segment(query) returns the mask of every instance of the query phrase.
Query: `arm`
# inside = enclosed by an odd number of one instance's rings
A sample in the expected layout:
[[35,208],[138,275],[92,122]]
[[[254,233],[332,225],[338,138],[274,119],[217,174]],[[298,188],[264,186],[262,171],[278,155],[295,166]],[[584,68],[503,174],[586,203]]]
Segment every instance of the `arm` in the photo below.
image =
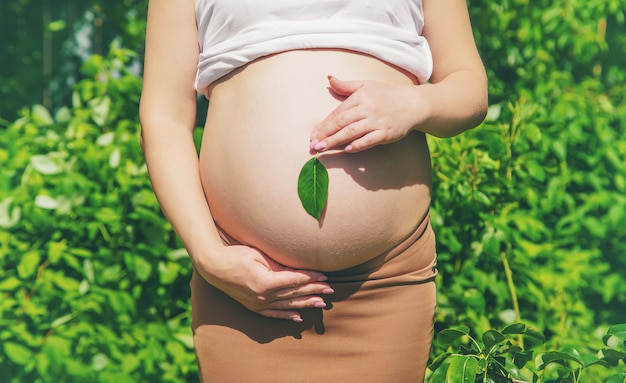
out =
[[257,250],[246,246],[226,246],[220,239],[201,185],[198,160],[193,140],[193,131],[195,126],[196,94],[193,86],[199,53],[198,48],[194,1],[151,0],[149,4],[143,89],[140,107],[140,117],[142,128],[142,144],[152,184],[161,206],[189,253],[194,266],[207,281],[231,296],[249,309],[266,316],[300,321],[299,308],[320,307],[324,301],[317,295],[330,291],[328,285],[319,281],[325,278],[321,273],[288,269],[278,264]]
[[398,141],[414,129],[439,137],[449,137],[475,127],[484,119],[487,109],[487,84],[486,75],[474,41],[465,0],[423,0],[425,23],[423,34],[428,40],[433,56],[434,68],[430,83],[420,85],[394,86],[371,81],[343,81],[329,76],[330,89],[346,99],[335,110],[314,129],[311,136],[311,150],[315,151],[342,148],[346,151],[358,152],[378,145]]

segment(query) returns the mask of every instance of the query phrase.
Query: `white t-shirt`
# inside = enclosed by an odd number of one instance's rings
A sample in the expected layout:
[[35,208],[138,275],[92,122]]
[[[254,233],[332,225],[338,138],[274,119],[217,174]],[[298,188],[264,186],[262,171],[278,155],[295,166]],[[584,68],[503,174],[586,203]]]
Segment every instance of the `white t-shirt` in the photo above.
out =
[[432,72],[432,55],[426,39],[421,35],[424,23],[424,18],[421,0],[196,0],[196,15],[200,52],[195,87],[199,93],[203,93],[211,83],[237,68],[266,55],[298,49],[335,48],[351,50],[370,55],[406,70],[416,76],[421,83],[427,81]]

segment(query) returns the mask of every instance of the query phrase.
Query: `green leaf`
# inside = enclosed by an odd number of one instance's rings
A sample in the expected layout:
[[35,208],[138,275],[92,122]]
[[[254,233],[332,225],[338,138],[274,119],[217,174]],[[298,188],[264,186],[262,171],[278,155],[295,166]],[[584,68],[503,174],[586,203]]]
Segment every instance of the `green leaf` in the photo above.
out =
[[615,346],[613,345],[617,343],[621,340],[626,340],[626,324],[617,324],[619,325],[612,326],[608,328],[606,335],[603,336],[603,341],[605,345]]
[[7,357],[13,362],[19,365],[22,365],[29,361],[33,353],[26,347],[20,344],[13,342],[5,342],[3,346],[4,351]]
[[34,251],[30,251],[23,255],[18,266],[17,265],[18,274],[20,278],[24,279],[36,273],[40,263],[41,259],[39,252],[32,250]]
[[42,174],[47,175],[60,174],[64,169],[53,159],[47,155],[33,155],[30,159],[30,163],[36,170]]
[[160,284],[167,285],[172,284],[176,279],[179,275],[181,270],[181,266],[177,263],[167,262],[169,263],[160,262],[158,266]]
[[329,180],[327,170],[323,164],[321,163],[316,154],[316,156],[305,163],[300,172],[298,180],[298,194],[303,206],[307,213],[315,218],[319,221],[327,200]]
[[543,370],[548,364],[553,363],[558,363],[564,365],[569,361],[574,362],[583,367],[583,362],[579,359],[569,354],[563,352],[551,351],[553,352],[548,352],[538,355],[535,361],[538,370]]
[[54,32],[56,32],[64,30],[66,27],[66,21],[64,20],[57,20],[49,23],[47,27],[49,31]]
[[486,331],[483,335],[483,342],[487,348],[491,348],[497,344],[507,340],[507,338],[499,332],[491,329]]
[[54,123],[53,119],[50,113],[47,108],[42,105],[34,105],[32,108],[32,113],[33,121],[39,125],[42,126],[50,125]]
[[111,107],[111,99],[105,95],[104,97],[96,98],[89,101],[87,105],[91,108],[92,114],[92,118],[98,126],[104,126],[108,118]]
[[513,362],[519,369],[523,368],[526,364],[528,362],[532,359],[533,355],[533,351],[521,351],[514,354],[513,358]]
[[525,324],[521,323],[514,323],[504,328],[501,332],[503,334],[511,335],[512,334],[521,335],[526,333],[527,327]]
[[458,339],[464,336],[469,334],[469,328],[463,326],[456,329],[445,329],[439,332],[437,336],[437,341],[444,347],[448,347],[454,343]]
[[611,377],[607,382],[608,383],[625,383],[626,381],[626,373],[621,373]]
[[148,280],[152,272],[152,265],[146,260],[139,256],[133,257],[135,275],[140,281],[145,282]]
[[51,329],[55,329],[67,323],[73,319],[75,318],[76,314],[67,314],[56,319],[50,324]]
[[433,371],[437,370],[447,359],[451,354],[446,352],[445,352],[436,356],[434,360],[429,364],[428,368]]
[[180,248],[171,251],[166,254],[167,259],[168,259],[172,261],[176,261],[181,259],[185,259],[189,257],[187,250],[184,248]]
[[545,181],[546,177],[545,171],[543,167],[536,161],[535,160],[531,160],[526,163],[526,165],[530,176],[536,180],[541,182]]
[[444,363],[444,364],[434,370],[428,381],[430,383],[446,383],[446,377],[449,366],[449,363]]
[[603,360],[612,365],[617,365],[619,361],[624,359],[625,357],[626,359],[626,354],[617,350],[611,349],[601,349],[598,354],[601,358],[601,360]]
[[56,286],[63,290],[67,292],[73,292],[78,291],[80,286],[80,282],[72,278],[66,276],[60,273],[56,273],[58,274],[54,274],[53,279],[52,279]]
[[96,143],[97,145],[105,147],[110,145],[114,142],[115,138],[115,133],[113,132],[108,132],[101,135],[96,139]]
[[109,363],[109,359],[106,355],[102,353],[97,353],[92,359],[92,368],[96,371],[100,371],[104,369]]
[[49,196],[45,195],[38,195],[35,199],[35,205],[40,208],[48,210],[53,210],[58,208],[59,204],[57,200]]
[[19,222],[21,215],[21,209],[17,206],[12,206],[12,198],[8,198],[0,202],[0,227],[6,228],[10,228]]
[[119,149],[115,148],[111,153],[109,160],[109,166],[114,169],[118,167],[121,161],[121,153]]
[[446,383],[471,383],[475,382],[477,372],[478,374],[479,366],[478,361],[474,357],[468,356],[457,356],[451,362],[447,372],[446,379]]
[[10,291],[14,290],[18,287],[19,287],[21,283],[20,280],[13,276],[4,280],[0,280],[0,291]]
[[52,240],[49,244],[48,253],[48,259],[50,263],[54,265],[58,263],[65,253],[68,247],[66,241],[56,242],[52,242]]

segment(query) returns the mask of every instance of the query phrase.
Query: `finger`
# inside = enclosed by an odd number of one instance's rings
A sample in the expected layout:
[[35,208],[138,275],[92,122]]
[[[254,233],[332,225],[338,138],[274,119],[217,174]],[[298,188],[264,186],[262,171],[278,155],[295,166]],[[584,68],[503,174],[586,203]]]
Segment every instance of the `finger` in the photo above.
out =
[[353,141],[343,149],[347,152],[354,153],[363,151],[384,143],[389,143],[384,140],[385,136],[383,132],[379,130],[375,130]]
[[302,270],[283,270],[285,271],[273,272],[268,275],[270,279],[267,285],[268,290],[276,292],[276,291],[291,288],[291,289],[314,282],[325,282],[328,278],[323,274],[318,272]]
[[368,120],[363,119],[345,126],[341,129],[316,144],[313,149],[317,151],[321,151],[338,148],[347,145],[349,146],[352,142],[372,132],[372,129]]
[[318,295],[325,295],[334,293],[334,290],[326,283],[310,283],[297,288],[285,289],[276,291],[274,295],[278,300],[288,298],[294,298],[303,296]]
[[328,80],[332,91],[337,94],[345,97],[349,97],[351,95],[359,89],[365,84],[363,81],[343,81],[333,76],[328,76]]
[[[310,145],[312,150],[323,150],[324,148],[317,144],[324,141],[328,137],[336,133],[345,127],[364,118],[364,117],[355,106],[349,101],[344,101],[316,126],[312,132],[310,138]],[[320,149],[315,149],[316,147],[320,147]]]
[[271,309],[267,309],[258,312],[258,314],[271,318],[278,319],[290,320],[299,323],[303,321],[300,313],[296,310],[283,310]]
[[293,299],[289,299],[279,300],[275,301],[268,305],[268,309],[279,310],[289,310],[311,308],[325,308],[326,304],[321,297],[313,296],[308,296],[306,297],[301,297]]

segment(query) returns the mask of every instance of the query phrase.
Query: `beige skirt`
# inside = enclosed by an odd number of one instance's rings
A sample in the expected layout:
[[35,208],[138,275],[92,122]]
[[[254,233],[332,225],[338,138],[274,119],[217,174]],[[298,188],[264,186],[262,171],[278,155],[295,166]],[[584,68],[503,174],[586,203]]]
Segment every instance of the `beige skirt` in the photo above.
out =
[[191,281],[194,342],[201,380],[205,383],[309,383],[343,382],[348,383],[403,383],[423,381],[433,335],[433,324],[436,301],[435,277],[437,273],[436,266],[435,240],[428,215],[414,232],[394,248],[359,266],[326,274],[335,293],[324,297],[327,303],[326,309],[302,309],[302,323],[263,317],[250,311],[208,283],[195,271]]

